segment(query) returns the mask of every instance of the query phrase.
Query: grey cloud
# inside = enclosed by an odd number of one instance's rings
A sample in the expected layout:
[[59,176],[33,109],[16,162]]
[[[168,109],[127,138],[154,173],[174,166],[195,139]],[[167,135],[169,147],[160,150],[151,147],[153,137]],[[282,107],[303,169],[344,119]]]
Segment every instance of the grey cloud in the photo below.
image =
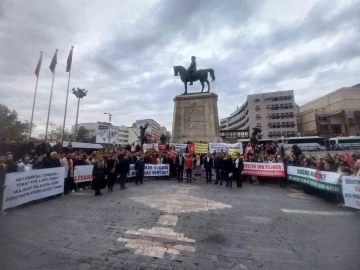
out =
[[[261,1],[199,1],[160,1],[147,10],[139,10],[138,19],[116,25],[102,16],[98,26],[92,23],[93,29],[86,28],[89,20],[100,20],[94,12],[99,3],[90,1],[84,6],[78,1],[31,1],[0,1],[0,40],[2,47],[0,54],[0,92],[4,103],[10,107],[18,110],[22,119],[29,119],[35,81],[34,71],[40,50],[45,51],[40,80],[35,123],[42,126],[37,133],[44,132],[51,79],[51,73],[48,67],[55,48],[60,49],[54,91],[51,121],[61,125],[64,111],[67,77],[65,70],[66,58],[71,44],[75,46],[72,78],[70,87],[80,87],[89,90],[89,94],[81,102],[79,121],[104,120],[104,111],[113,112],[113,123],[130,125],[135,119],[152,118],[171,129],[173,102],[173,97],[183,92],[183,85],[178,77],[173,76],[172,65],[188,66],[190,55],[195,54],[198,58],[198,68],[214,68],[217,80],[210,87],[219,94],[219,118],[225,117],[246,99],[246,95],[264,91],[279,90],[278,86],[294,82],[293,88],[299,102],[306,102],[314,96],[314,88],[321,93],[333,91],[338,87],[356,84],[356,77],[348,67],[348,63],[359,57],[358,35],[360,22],[359,1],[353,1],[347,6],[335,9],[334,1],[317,1],[301,21],[277,23],[264,20],[261,16],[263,10]],[[353,29],[354,35],[339,42],[337,46],[320,52],[310,52],[292,60],[279,62],[254,77],[253,68],[274,57],[284,48],[305,44],[319,38],[326,39],[344,30]],[[268,25],[270,30],[266,35],[255,35],[246,29],[249,25],[257,22]],[[75,122],[76,98],[70,93],[67,126]],[[295,85],[296,80],[310,78],[315,76],[314,85],[303,87]],[[216,38],[225,26],[231,34],[225,39]],[[103,37],[101,30],[107,28],[114,29],[110,37]],[[104,5],[116,10],[118,2],[109,0]],[[203,58],[196,55],[205,48],[211,53]],[[188,90],[194,93],[202,87],[197,83]],[[280,10],[282,6],[275,0],[271,8]],[[337,65],[337,69],[323,69],[332,65]],[[241,28],[241,34],[236,33]]]

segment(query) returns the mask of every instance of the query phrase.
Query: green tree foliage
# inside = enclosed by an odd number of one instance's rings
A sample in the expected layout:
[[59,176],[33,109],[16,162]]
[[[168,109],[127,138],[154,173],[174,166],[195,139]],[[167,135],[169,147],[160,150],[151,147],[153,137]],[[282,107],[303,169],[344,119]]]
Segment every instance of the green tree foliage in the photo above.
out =
[[89,138],[90,132],[89,130],[82,126],[78,128],[77,133],[77,137],[75,141],[78,142],[89,143],[91,138]]
[[[30,130],[30,122],[28,121],[23,121],[23,122],[18,119],[18,113],[14,110],[10,110],[6,105],[0,104],[0,137],[3,138],[7,138],[12,141],[21,141],[28,138]],[[32,130],[36,127],[33,123]]]

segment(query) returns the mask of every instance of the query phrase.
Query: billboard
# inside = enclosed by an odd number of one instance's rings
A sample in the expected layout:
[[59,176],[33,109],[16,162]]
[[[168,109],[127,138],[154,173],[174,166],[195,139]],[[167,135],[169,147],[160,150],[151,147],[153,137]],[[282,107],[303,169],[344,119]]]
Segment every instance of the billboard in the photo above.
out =
[[96,143],[108,144],[110,138],[110,144],[118,144],[119,136],[119,127],[114,126],[110,126],[110,135],[109,132],[109,125],[101,124],[99,124],[98,127],[96,135]]

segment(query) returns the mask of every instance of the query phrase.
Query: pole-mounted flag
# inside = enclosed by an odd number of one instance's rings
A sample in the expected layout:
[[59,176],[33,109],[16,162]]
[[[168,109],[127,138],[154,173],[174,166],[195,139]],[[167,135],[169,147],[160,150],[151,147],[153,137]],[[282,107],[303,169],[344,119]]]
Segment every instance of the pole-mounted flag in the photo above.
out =
[[58,49],[56,49],[56,51],[54,55],[50,65],[49,67],[53,74],[55,73],[55,69],[57,64],[57,53]]
[[48,128],[49,121],[51,108],[52,99],[53,89],[55,73],[55,69],[57,64],[57,55],[58,49],[56,49],[55,53],[51,62],[50,67],[49,67],[53,74],[52,84],[51,89],[49,105],[48,112],[46,127],[45,136],[45,141],[47,140]]
[[69,89],[70,80],[71,72],[72,61],[73,51],[74,46],[71,46],[71,48],[70,52],[68,56],[67,63],[66,72],[70,73],[69,74],[68,79],[67,91],[66,100],[64,116],[63,124],[62,137],[62,143],[63,141],[63,140],[65,129],[66,118],[67,110],[68,99]]
[[38,61],[38,63],[36,67],[35,72],[36,78],[37,76],[35,90],[33,103],[32,112],[30,125],[29,138],[30,139],[31,137],[33,122],[34,111],[35,107],[37,91],[38,82],[40,71],[41,66],[42,62],[42,52],[40,52],[40,57]]
[[72,61],[73,51],[74,46],[71,46],[71,48],[70,52],[68,56],[67,63],[66,72],[70,72],[71,70]]
[[39,53],[41,54],[37,65],[35,70],[35,74],[38,78],[39,76],[40,70],[42,62],[42,52]]

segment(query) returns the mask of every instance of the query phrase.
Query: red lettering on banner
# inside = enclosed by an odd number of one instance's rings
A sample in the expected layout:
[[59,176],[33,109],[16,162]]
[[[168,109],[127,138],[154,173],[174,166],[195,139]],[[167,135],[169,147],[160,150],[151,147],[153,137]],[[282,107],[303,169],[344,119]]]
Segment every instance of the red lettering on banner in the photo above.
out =
[[356,192],[360,192],[360,186],[354,186]]

